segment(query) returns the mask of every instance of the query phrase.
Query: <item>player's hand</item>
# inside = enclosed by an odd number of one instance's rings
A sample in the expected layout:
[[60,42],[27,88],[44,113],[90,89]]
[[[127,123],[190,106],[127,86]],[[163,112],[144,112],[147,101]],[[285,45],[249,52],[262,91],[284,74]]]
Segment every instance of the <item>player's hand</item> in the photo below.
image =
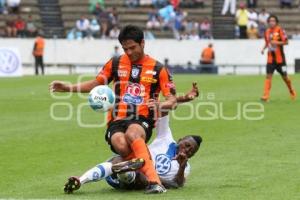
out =
[[199,96],[199,90],[196,82],[193,82],[191,91],[186,94],[187,99],[192,100]]
[[177,160],[178,164],[179,162],[180,167],[185,167],[187,163],[188,159],[187,155],[183,152],[179,152],[174,158],[174,160]]
[[148,109],[149,108],[154,110],[158,109],[159,105],[159,102],[157,100],[153,99],[149,99],[147,102]]
[[70,89],[68,85],[68,84],[65,83],[60,81],[54,81],[50,83],[49,88],[50,92],[68,92]]

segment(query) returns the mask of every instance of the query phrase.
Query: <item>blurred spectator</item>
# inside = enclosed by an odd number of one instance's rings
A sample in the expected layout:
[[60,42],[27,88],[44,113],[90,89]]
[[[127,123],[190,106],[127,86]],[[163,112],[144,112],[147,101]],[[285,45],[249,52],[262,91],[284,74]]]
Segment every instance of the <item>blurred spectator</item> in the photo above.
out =
[[101,36],[102,38],[106,38],[106,37],[109,33],[109,29],[110,17],[109,13],[105,10],[101,10],[103,11],[99,14],[98,18],[99,24],[100,22],[101,32]]
[[179,5],[180,4],[180,0],[170,0],[171,5],[176,9]]
[[239,8],[236,14],[237,25],[239,26],[239,35],[241,39],[246,39],[247,37],[247,29],[248,19],[249,13],[245,6],[245,4],[241,3]]
[[224,0],[223,8],[222,11],[222,15],[226,15],[229,9],[230,6],[230,11],[231,15],[235,15],[236,11],[236,0]]
[[258,26],[258,15],[254,9],[249,9],[248,19],[248,23],[247,27],[250,28],[252,26],[254,26],[256,29]]
[[248,8],[256,8],[257,6],[257,0],[247,0],[247,4]]
[[162,26],[167,29],[172,28],[172,21],[174,18],[176,14],[172,5],[171,6],[170,4],[160,9],[159,10],[158,12],[160,17],[161,17],[163,22]]
[[89,26],[91,33],[91,35],[95,38],[99,36],[100,36],[100,26],[98,22],[96,17],[94,15],[90,22],[90,28]]
[[19,12],[19,8],[20,6],[21,0],[6,0],[7,6],[8,7],[10,12],[16,14]]
[[139,5],[139,0],[125,0],[125,5],[126,3],[127,7],[132,8],[138,7]]
[[5,33],[6,31],[6,36],[9,37],[16,37],[17,35],[17,30],[15,26],[15,21],[12,19],[8,19],[6,22]]
[[26,37],[26,22],[22,19],[23,18],[19,15],[16,21],[15,22],[15,27],[17,30],[17,35],[18,37],[22,37],[22,38]]
[[110,31],[109,34],[109,38],[112,39],[118,39],[118,37],[120,33],[120,28],[119,30],[118,26],[114,26]]
[[141,5],[139,6],[148,6],[152,5],[152,0],[140,0],[139,4]]
[[105,9],[105,5],[104,0],[89,0],[89,11],[90,13],[94,13],[97,7],[103,9]]
[[177,8],[175,13],[174,24],[172,28],[173,30],[174,38],[179,39],[180,39],[180,36],[181,32],[186,31],[187,31],[187,26],[188,26],[186,21],[184,20],[185,18],[185,16],[181,9]]
[[103,8],[102,8],[100,4],[98,3],[97,3],[92,13],[93,15],[98,16],[102,11],[103,10],[105,9]]
[[155,38],[154,34],[148,29],[146,27],[146,30],[144,32],[144,38],[147,40],[154,40]]
[[198,32],[194,29],[191,31],[191,33],[188,37],[189,40],[199,40],[200,39],[199,36]]
[[117,46],[114,47],[114,52],[113,52],[111,57],[119,57],[121,55],[119,51],[119,47]]
[[29,15],[28,18],[26,26],[26,35],[29,37],[36,37],[37,33],[37,27],[34,21],[35,20],[33,20],[31,15]]
[[294,40],[300,40],[300,34],[299,29],[295,29],[294,35],[293,33],[291,38]]
[[281,9],[282,9],[286,7],[291,9],[292,7],[292,0],[280,0],[280,5]]
[[167,6],[168,1],[166,0],[152,0],[152,5],[156,8],[161,8]]
[[82,37],[83,38],[84,38],[90,35],[89,34],[90,23],[89,21],[83,14],[80,19],[76,21],[76,28],[80,33],[81,31]]
[[253,25],[251,25],[247,30],[247,35],[249,39],[258,39],[259,37],[259,33],[257,27],[256,27]]
[[159,19],[159,17],[157,12],[154,8],[149,12],[148,16],[148,20],[146,26],[149,29],[159,29],[161,25]]
[[208,18],[206,17],[201,23],[199,27],[199,34],[200,38],[205,39],[211,39],[212,35],[211,34],[211,24]]
[[113,7],[111,10],[110,14],[109,12],[109,23],[110,27],[118,26],[119,24],[119,17],[118,12],[116,7]]
[[5,1],[6,0],[0,0],[0,14],[2,14],[6,12]]
[[180,3],[180,7],[189,8],[204,8],[204,0],[181,0]]
[[213,48],[213,44],[211,43],[207,46],[209,47],[204,48],[201,54],[200,64],[214,64],[215,57],[215,53]]
[[268,24],[267,21],[269,16],[270,16],[269,12],[268,14],[264,8],[263,8],[261,12],[259,13],[258,18],[258,25],[259,33],[260,37],[263,37],[264,33],[267,28]]

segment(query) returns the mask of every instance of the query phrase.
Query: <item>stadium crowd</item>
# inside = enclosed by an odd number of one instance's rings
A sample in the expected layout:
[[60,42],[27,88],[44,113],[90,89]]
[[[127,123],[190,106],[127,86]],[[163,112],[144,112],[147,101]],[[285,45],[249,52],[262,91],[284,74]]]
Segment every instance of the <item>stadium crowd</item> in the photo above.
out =
[[35,21],[32,16],[32,15],[29,14],[26,18],[26,19],[20,15],[20,8],[21,0],[0,0],[0,14],[3,15],[7,16],[3,30],[0,30],[0,36],[5,37],[20,37],[18,38],[34,37],[36,36],[38,31],[38,27]]
[[[267,27],[267,20],[270,15],[264,7],[260,11],[256,11],[258,0],[247,0],[247,4],[242,2],[240,4],[238,10],[236,10],[236,0],[224,0],[223,8],[222,11],[222,15],[226,15],[230,8],[230,15],[235,15],[236,21],[236,37],[242,39],[254,39],[263,38],[264,33]],[[287,7],[291,9],[293,6],[293,2],[296,6],[297,3],[290,0],[280,0],[279,3],[280,8],[283,9]],[[292,36],[292,38],[296,39],[299,37],[298,30],[295,30],[295,32]],[[300,5],[300,1],[298,4]]]
[[[151,6],[152,8],[148,14],[148,19],[146,23],[145,38],[148,39],[156,39],[152,31],[157,30],[165,31],[166,30],[173,30],[174,38],[179,39],[188,39],[197,40],[201,38],[206,39],[212,38],[211,31],[211,23],[208,18],[201,20],[192,19],[188,17],[188,13],[181,8],[189,8],[193,7],[200,8],[204,8],[204,0],[190,0],[185,1],[175,0],[171,1],[163,0],[125,0],[124,2],[126,6],[133,9],[142,6]],[[117,38],[120,30],[118,11],[116,7],[110,8],[106,8],[104,0],[90,0],[89,5],[89,11],[94,16],[90,19],[84,16],[77,20],[74,28],[69,31],[67,35],[68,39],[94,38],[113,39]]]

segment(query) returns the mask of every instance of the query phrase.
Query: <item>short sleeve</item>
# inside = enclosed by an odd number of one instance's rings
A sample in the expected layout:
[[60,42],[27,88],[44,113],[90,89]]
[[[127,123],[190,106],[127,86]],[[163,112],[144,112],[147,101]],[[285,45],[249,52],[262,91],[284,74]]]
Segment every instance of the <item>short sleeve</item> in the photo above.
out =
[[281,28],[280,31],[280,37],[283,42],[287,42],[288,40],[288,38],[285,30]]
[[172,78],[168,71],[164,66],[160,72],[159,77],[160,88],[162,92],[163,96],[175,95],[176,94],[176,90],[175,85],[172,80]]
[[96,79],[101,85],[105,84],[105,85],[110,83],[112,79],[112,59],[106,63],[100,71],[97,76]]

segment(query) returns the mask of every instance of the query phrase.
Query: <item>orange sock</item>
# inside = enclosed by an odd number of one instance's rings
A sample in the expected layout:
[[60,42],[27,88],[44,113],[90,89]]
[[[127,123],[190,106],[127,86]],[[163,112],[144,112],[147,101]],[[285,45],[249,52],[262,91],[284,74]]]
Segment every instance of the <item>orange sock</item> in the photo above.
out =
[[155,182],[159,184],[161,184],[159,177],[153,165],[153,160],[152,162],[151,156],[148,149],[146,144],[144,140],[140,138],[135,140],[131,143],[131,148],[136,158],[143,158],[145,161],[145,165],[139,170],[142,172],[143,172],[150,182]]
[[270,94],[271,84],[271,80],[270,79],[266,79],[264,83],[264,93],[263,98],[264,98],[268,99]]
[[290,93],[294,92],[293,91],[291,80],[288,78],[285,80],[284,80],[288,88]]

